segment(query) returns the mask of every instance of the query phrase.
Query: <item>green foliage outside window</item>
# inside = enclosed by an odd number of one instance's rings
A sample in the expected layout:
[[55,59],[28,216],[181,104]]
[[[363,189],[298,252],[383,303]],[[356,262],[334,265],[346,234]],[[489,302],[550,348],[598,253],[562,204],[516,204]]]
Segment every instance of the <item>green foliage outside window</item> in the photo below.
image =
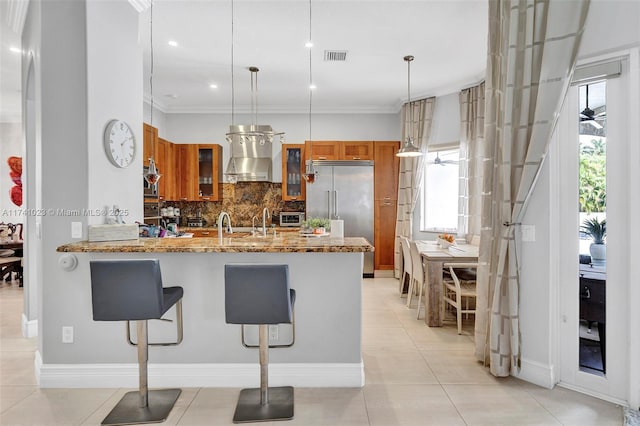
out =
[[580,162],[579,171],[580,185],[579,194],[580,212],[591,213],[602,212],[606,212],[606,142],[601,139],[594,139],[588,144],[580,143]]

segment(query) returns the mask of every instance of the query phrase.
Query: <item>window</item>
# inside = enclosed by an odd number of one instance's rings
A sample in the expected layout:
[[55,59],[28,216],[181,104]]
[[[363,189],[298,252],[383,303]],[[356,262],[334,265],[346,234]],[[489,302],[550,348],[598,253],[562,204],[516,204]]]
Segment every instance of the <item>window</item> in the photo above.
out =
[[459,148],[448,148],[437,151],[428,152],[425,161],[424,178],[421,208],[422,216],[421,230],[425,231],[448,232],[456,233],[458,229],[459,175]]

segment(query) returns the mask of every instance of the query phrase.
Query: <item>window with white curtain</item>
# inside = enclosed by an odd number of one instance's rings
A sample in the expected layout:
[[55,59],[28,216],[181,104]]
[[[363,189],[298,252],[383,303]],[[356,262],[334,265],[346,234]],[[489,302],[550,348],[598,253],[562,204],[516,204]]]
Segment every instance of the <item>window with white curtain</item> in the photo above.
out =
[[421,231],[427,231],[457,233],[459,206],[459,148],[450,146],[438,150],[431,148],[426,157],[424,165],[425,169],[423,177],[421,212]]

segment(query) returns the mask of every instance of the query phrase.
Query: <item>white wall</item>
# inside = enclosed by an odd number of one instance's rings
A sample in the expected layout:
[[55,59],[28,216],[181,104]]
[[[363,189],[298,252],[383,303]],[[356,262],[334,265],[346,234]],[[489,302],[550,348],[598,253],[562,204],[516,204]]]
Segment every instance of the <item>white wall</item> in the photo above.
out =
[[[112,118],[122,118],[132,125],[142,148],[142,61],[137,44],[137,14],[126,0],[113,0],[108,2],[49,0],[32,0],[29,5],[22,42],[27,57],[33,56],[35,74],[33,139],[30,144],[41,144],[42,164],[42,183],[35,182],[37,175],[28,184],[28,189],[41,195],[41,207],[45,209],[84,209],[117,203],[142,217],[142,189],[130,182],[137,182],[142,169],[142,156],[137,156],[131,169],[111,170],[103,151],[102,135],[106,121]],[[63,296],[65,289],[88,285],[86,279],[73,279],[59,267],[57,247],[71,240],[71,222],[82,222],[86,236],[86,225],[97,219],[52,213],[40,217],[42,228],[39,236],[34,233],[30,243],[38,246],[40,255],[28,258],[27,262],[39,262],[42,281],[35,284],[40,302],[38,316],[39,351],[44,363],[64,362],[65,357],[74,350],[73,345],[61,345],[60,333],[62,325],[74,325],[71,319],[75,302]],[[23,64],[23,81],[27,81],[28,64]],[[33,151],[33,146],[27,146],[27,154]],[[117,35],[112,31],[114,24],[118,28]],[[134,81],[123,84],[123,79]],[[90,303],[85,300],[77,303]]]
[[[399,114],[318,114],[312,116],[312,140],[400,140],[401,134]],[[223,146],[223,166],[226,168],[230,153],[225,137],[231,123],[231,114],[167,114],[164,138],[175,143],[216,143]],[[302,143],[309,138],[309,121],[308,114],[259,114],[259,124],[270,124],[275,131],[284,131],[286,143]],[[273,149],[273,182],[281,182],[281,149],[279,142],[274,142]],[[245,123],[250,124],[252,118],[248,115],[236,114],[235,120],[237,124]]]
[[[23,223],[23,216],[20,214],[16,215],[12,213],[19,213],[24,206],[24,199],[21,207],[15,205],[10,199],[9,192],[14,184],[9,175],[10,169],[7,163],[7,159],[12,156],[24,157],[24,147],[22,135],[22,126],[20,122],[12,123],[2,122],[0,125],[0,222],[11,223]],[[24,176],[22,180],[24,184]]]

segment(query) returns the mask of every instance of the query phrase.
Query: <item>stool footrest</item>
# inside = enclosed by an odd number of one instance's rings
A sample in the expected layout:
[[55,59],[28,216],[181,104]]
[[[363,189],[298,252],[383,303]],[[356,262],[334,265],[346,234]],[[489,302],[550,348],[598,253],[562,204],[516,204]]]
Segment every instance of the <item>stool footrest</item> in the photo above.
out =
[[152,423],[159,423],[166,420],[181,392],[181,389],[148,390],[148,405],[145,407],[141,407],[141,396],[139,391],[135,391],[127,392],[105,419],[100,423],[103,425],[122,425]]
[[233,423],[241,423],[265,421],[288,420],[292,419],[294,415],[294,392],[293,387],[289,386],[283,387],[268,387],[268,404],[261,405],[261,392],[260,388],[253,388],[241,390],[233,419]]

